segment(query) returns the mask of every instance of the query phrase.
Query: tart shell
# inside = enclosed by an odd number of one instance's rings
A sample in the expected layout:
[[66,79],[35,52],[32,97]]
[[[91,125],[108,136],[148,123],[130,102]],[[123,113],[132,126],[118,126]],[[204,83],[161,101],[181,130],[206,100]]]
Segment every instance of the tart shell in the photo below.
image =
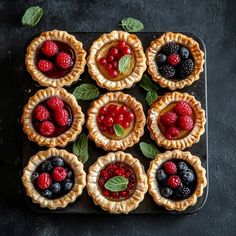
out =
[[[65,150],[59,150],[55,148],[51,148],[47,150],[39,152],[35,155],[31,157],[27,165],[23,171],[22,181],[24,186],[26,190],[26,194],[31,197],[33,202],[39,204],[42,209],[46,207],[53,210],[57,208],[64,208],[70,203],[74,202],[78,196],[80,196],[86,184],[86,174],[83,169],[83,165],[74,154],[70,153]],[[60,156],[70,165],[73,170],[74,174],[74,183],[73,187],[70,192],[63,196],[59,198],[55,199],[48,199],[42,196],[35,188],[31,180],[31,175],[42,162],[52,157],[53,156]]]
[[[183,152],[180,150],[175,150],[171,151],[167,151],[164,153],[158,154],[156,158],[150,163],[150,166],[147,172],[149,193],[157,204],[163,206],[168,210],[184,211],[187,208],[196,204],[198,198],[203,195],[203,191],[207,184],[206,174],[206,170],[201,166],[201,162],[199,157],[193,155],[189,152]],[[163,163],[171,159],[179,159],[183,160],[187,162],[191,165],[195,172],[197,176],[197,184],[196,188],[194,192],[191,196],[186,199],[178,201],[174,201],[170,199],[165,198],[161,196],[160,192],[156,178],[156,171],[161,167]]]
[[[109,153],[106,155],[101,157],[89,168],[89,172],[87,176],[87,186],[88,194],[92,197],[95,204],[100,206],[104,211],[108,211],[109,213],[118,214],[122,213],[127,214],[138,207],[140,203],[144,198],[144,196],[148,189],[147,182],[147,177],[144,168],[137,158],[135,158],[130,154],[120,151],[113,153]],[[118,161],[123,162],[127,164],[132,167],[135,173],[137,183],[136,188],[130,198],[126,199],[127,200],[115,201],[109,200],[105,197],[102,194],[97,183],[98,178],[101,170],[103,168],[108,164],[112,162],[116,162]]]

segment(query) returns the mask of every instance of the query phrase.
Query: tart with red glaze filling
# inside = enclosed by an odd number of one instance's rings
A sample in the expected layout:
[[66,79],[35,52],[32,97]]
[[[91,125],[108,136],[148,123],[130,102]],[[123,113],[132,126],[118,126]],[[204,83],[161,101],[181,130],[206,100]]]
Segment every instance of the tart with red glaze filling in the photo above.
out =
[[98,147],[101,147],[105,150],[123,150],[127,148],[132,146],[139,141],[140,137],[143,135],[145,122],[145,117],[142,106],[136,99],[129,95],[121,92],[117,92],[113,93],[108,93],[103,95],[93,102],[88,110],[88,119],[86,125],[88,129],[89,133],[89,137],[93,140]]
[[133,210],[137,208],[139,204],[144,198],[144,196],[147,191],[147,178],[143,167],[139,160],[135,158],[130,154],[119,151],[120,152],[110,153],[105,156],[100,157],[91,167],[90,165],[89,172],[87,178],[87,186],[88,194],[92,197],[95,204],[100,206],[104,210],[115,214],[124,213],[126,214]]
[[40,85],[45,86],[51,86],[55,87],[62,86],[68,86],[79,79],[81,73],[83,73],[86,62],[85,55],[86,57],[86,53],[81,42],[77,41],[75,37],[71,35],[64,31],[52,30],[54,31],[50,31],[41,33],[39,37],[34,39],[27,48],[27,52],[25,61],[28,71],[31,75],[33,79],[37,81]]
[[163,146],[167,149],[173,149],[175,148],[184,149],[191,146],[199,141],[200,137],[205,131],[205,113],[200,104],[193,96],[186,93],[172,92],[174,93],[168,93],[158,99],[154,102],[149,110],[148,115],[147,121],[151,136],[156,142],[159,146]]
[[146,69],[146,60],[145,56],[141,42],[136,35],[130,34],[126,32],[120,31],[113,31],[108,34],[104,34],[99,38],[93,42],[92,46],[90,49],[88,59],[88,70],[92,78],[96,81],[99,86],[107,89],[111,91],[120,90],[125,88],[129,88],[135,83],[141,80],[142,75]]
[[50,87],[43,90],[39,90],[34,96],[30,98],[28,102],[24,107],[22,117],[23,130],[27,134],[29,139],[35,142],[39,145],[44,145],[50,147],[61,146],[65,146],[68,142],[73,141],[82,130],[82,126],[84,122],[84,115],[81,110],[81,109],[73,95],[70,94],[65,90],[61,88],[54,88]]

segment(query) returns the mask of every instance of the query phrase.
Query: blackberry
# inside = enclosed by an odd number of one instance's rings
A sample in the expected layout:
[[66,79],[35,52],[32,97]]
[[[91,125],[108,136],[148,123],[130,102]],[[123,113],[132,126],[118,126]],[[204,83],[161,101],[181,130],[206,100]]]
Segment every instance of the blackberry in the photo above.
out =
[[50,186],[50,190],[54,193],[58,193],[61,189],[61,187],[60,183],[54,182],[56,183],[54,183]]
[[187,166],[186,162],[182,161],[177,164],[178,171],[181,171],[188,170],[188,166]]
[[179,53],[182,59],[188,59],[189,55],[189,50],[185,47],[182,46],[181,48],[180,46]]
[[182,187],[176,190],[175,194],[177,198],[182,199],[187,199],[185,198],[189,197],[190,193],[191,192],[189,188],[185,186],[182,186]]
[[191,183],[195,180],[195,174],[192,172],[194,171],[188,170],[184,171],[181,171],[179,174],[180,177],[183,183],[187,185]]
[[49,160],[47,160],[43,162],[41,167],[42,171],[43,172],[47,172],[47,173],[52,171],[53,167],[52,162]]
[[161,67],[160,70],[161,75],[166,78],[170,78],[174,76],[175,74],[175,70],[172,66],[168,65],[165,65]]
[[157,181],[164,181],[167,177],[167,176],[164,170],[163,169],[159,169],[158,171],[157,169],[156,175]]
[[188,60],[183,61],[180,67],[180,73],[181,77],[185,77],[190,75],[194,68],[194,62],[190,59],[186,59]]
[[163,187],[160,192],[163,197],[168,198],[172,196],[173,192],[173,190],[171,188],[167,187]]
[[52,160],[53,165],[56,166],[64,166],[64,160],[62,158],[58,157],[54,157]]
[[179,48],[179,44],[178,46],[175,42],[170,42],[166,44],[162,47],[163,52],[168,55],[174,54],[178,52]]
[[167,56],[163,54],[158,54],[156,58],[156,62],[158,66],[159,65],[164,64],[167,58]]

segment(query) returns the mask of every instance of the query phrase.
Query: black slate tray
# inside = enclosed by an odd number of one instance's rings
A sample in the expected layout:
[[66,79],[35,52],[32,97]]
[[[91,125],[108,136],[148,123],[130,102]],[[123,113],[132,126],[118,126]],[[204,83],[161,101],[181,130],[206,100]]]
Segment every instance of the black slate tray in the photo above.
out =
[[[92,198],[88,196],[86,189],[84,189],[83,193],[74,203],[70,204],[65,208],[52,211],[50,210],[41,208],[37,205],[32,203],[31,199],[27,197],[23,188],[23,193],[27,204],[30,208],[32,210],[39,213],[60,213],[99,214],[107,214],[98,207],[94,205]],[[189,208],[183,212],[168,211],[163,207],[157,206],[150,195],[147,193],[143,201],[138,208],[129,214],[181,214],[191,214],[200,210],[204,205],[207,199],[208,191],[208,186],[207,186],[202,197],[198,199],[196,205]],[[204,66],[204,71],[200,76],[200,80],[196,81],[189,87],[180,90],[180,92],[187,92],[195,96],[201,103],[206,112],[206,118],[207,116],[207,83],[206,62]],[[207,170],[207,180],[208,178],[208,124],[206,124],[206,132],[201,137],[200,142],[187,149],[193,154],[199,156],[201,159],[203,167]],[[30,96],[32,96],[37,90],[43,88],[32,80],[26,69],[24,71],[23,82],[24,104],[26,104]],[[37,146],[35,143],[28,141],[27,137],[24,133],[23,138],[23,153],[22,157],[23,163],[23,167],[26,165],[31,156],[35,154],[40,150],[45,150],[48,148]],[[107,153],[103,149],[96,147],[94,143],[89,140],[89,159],[85,164],[85,171],[87,172],[89,166],[95,162],[97,158]],[[93,41],[99,37],[102,33],[95,32],[91,33],[82,33],[74,32],[73,35],[84,44],[85,51],[88,51]],[[123,90],[124,93],[130,94],[138,99],[143,105],[144,110],[146,115],[149,108],[145,100],[146,93],[138,84],[130,89]],[[139,148],[138,143],[131,148],[130,147],[124,151],[132,154],[141,161],[147,171],[147,169],[151,160],[143,156]],[[141,33],[137,33],[143,44],[144,50],[148,47],[151,41],[162,34],[161,32],[149,32],[147,33],[143,32]],[[80,80],[76,84],[66,89],[70,92],[72,92],[76,86],[86,82],[95,83],[90,77],[86,69],[85,71],[81,76]],[[198,41],[202,50],[204,51],[206,60],[206,49],[202,40],[193,34],[184,33]],[[86,111],[90,105],[90,101],[78,101],[81,108],[86,115]],[[146,127],[145,133],[141,140],[142,141],[150,140],[150,135]],[[170,91],[167,89],[159,88],[158,94],[162,95]],[[70,144],[65,148],[72,153],[72,144]],[[101,88],[100,90],[102,94],[106,93],[107,91]],[[158,149],[162,152],[166,151],[162,148]],[[28,41],[26,46],[28,46],[31,40]],[[83,131],[87,132],[86,128],[84,127]]]

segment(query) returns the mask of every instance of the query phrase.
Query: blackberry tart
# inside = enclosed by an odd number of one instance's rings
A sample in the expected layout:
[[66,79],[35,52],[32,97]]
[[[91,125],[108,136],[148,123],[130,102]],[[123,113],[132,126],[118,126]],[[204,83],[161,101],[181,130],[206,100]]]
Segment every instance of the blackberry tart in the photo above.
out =
[[89,168],[89,172],[87,176],[87,186],[88,194],[92,197],[95,204],[100,206],[103,210],[114,214],[118,214],[122,213],[127,214],[138,207],[148,189],[147,182],[147,178],[143,167],[139,160],[135,158],[130,154],[119,151],[120,152],[110,153],[106,155],[101,157]]
[[136,35],[132,34],[122,31],[113,31],[108,34],[101,35],[98,39],[94,41],[89,51],[87,66],[88,64],[88,70],[91,76],[97,83],[100,87],[105,88],[110,91],[121,90],[125,88],[129,88],[133,86],[133,84],[141,80],[143,74],[146,69],[146,59],[141,42]]
[[86,174],[83,169],[83,165],[78,159],[75,155],[70,153],[65,150],[60,150],[52,148],[45,151],[40,151],[35,155],[31,157],[26,167],[24,168],[23,173],[22,180],[28,196],[31,197],[33,202],[38,204],[42,207],[46,207],[50,209],[63,208],[67,206],[70,203],[74,202],[78,196],[82,195],[82,191],[86,184]]
[[147,126],[150,131],[151,138],[158,144],[156,145],[162,146],[166,149],[184,149],[191,146],[196,143],[200,140],[200,136],[204,133],[205,129],[205,111],[201,107],[200,102],[195,99],[195,97],[187,93],[174,92],[172,93],[168,93],[158,98],[152,105],[148,112],[147,122]]
[[160,37],[151,42],[151,45],[147,48],[146,52],[148,71],[152,77],[152,79],[160,85],[160,86],[169,88],[171,90],[181,89],[187,86],[189,86],[195,81],[199,79],[200,74],[203,70],[204,60],[204,54],[201,50],[199,45],[196,41],[189,37],[185,35],[178,33],[167,32]]
[[47,89],[43,89],[36,92],[35,95],[30,98],[28,102],[23,109],[22,120],[23,128],[24,132],[28,135],[29,140],[36,142],[40,146],[54,147],[58,146],[63,147],[69,142],[75,140],[77,136],[82,130],[82,126],[84,122],[84,115],[81,110],[81,109],[73,95],[69,94],[65,89],[61,88],[56,88],[48,87]]
[[139,141],[144,132],[144,128],[146,119],[144,114],[142,104],[130,95],[119,92],[110,92],[101,96],[93,102],[87,112],[88,117],[86,125],[89,133],[89,138],[93,140],[98,147],[101,147],[105,150],[113,151],[120,150],[124,150],[127,148],[132,146]]
[[64,31],[54,30],[41,33],[39,37],[35,38],[28,47],[26,56],[25,61],[27,69],[33,79],[43,86],[61,87],[65,86],[69,86],[73,83],[77,81],[84,70],[86,63],[86,53],[83,48],[83,44],[79,41],[73,36]]
[[201,166],[201,162],[198,156],[194,156],[189,152],[183,152],[179,150],[174,150],[172,151],[167,151],[164,153],[157,155],[156,159],[151,162],[147,174],[148,178],[148,182],[149,192],[157,204],[163,206],[168,210],[184,211],[187,208],[196,204],[197,200],[203,193],[203,191],[207,184],[206,173],[205,169]]

